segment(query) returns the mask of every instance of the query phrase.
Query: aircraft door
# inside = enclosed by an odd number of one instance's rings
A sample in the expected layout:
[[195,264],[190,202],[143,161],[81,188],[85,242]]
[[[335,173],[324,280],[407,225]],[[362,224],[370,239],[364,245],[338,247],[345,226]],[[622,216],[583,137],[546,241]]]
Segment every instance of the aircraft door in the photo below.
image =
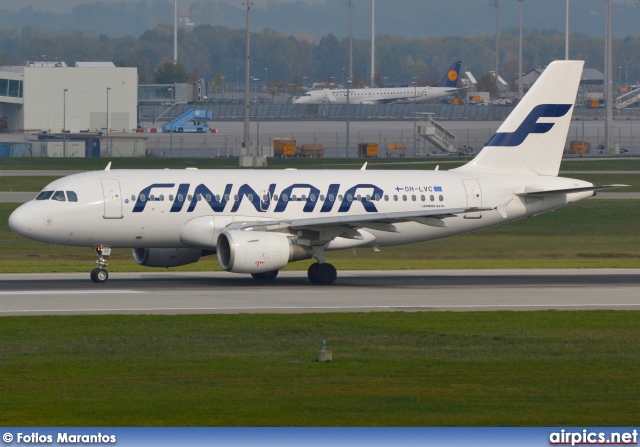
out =
[[260,207],[261,211],[268,211],[271,203],[272,197],[270,191],[266,189],[263,189],[259,191],[260,197],[259,196],[260,203]]
[[[476,207],[482,207],[482,196],[480,186],[478,180],[474,179],[464,179],[463,184],[466,192],[467,202],[467,208]],[[464,214],[464,218],[469,219],[478,219],[482,217],[481,212],[472,212]]]
[[102,179],[102,185],[104,201],[104,213],[103,218],[108,219],[119,219],[123,218],[122,209],[122,198],[120,184],[117,179]]

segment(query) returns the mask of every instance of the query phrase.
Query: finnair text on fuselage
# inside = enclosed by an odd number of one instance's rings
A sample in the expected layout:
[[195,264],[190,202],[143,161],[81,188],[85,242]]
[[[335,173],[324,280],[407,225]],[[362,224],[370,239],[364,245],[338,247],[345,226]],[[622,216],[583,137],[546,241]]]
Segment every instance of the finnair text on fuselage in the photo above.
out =
[[[175,183],[156,183],[143,188],[135,199],[135,203],[132,213],[143,213],[148,202],[164,201],[164,193],[170,193],[169,198],[172,203],[170,213],[184,212],[187,204],[186,212],[194,212],[199,202],[204,202],[215,212],[221,213],[227,211],[234,213],[239,210],[241,203],[245,200],[252,204],[257,212],[267,212],[271,207],[272,202],[276,203],[273,212],[284,213],[290,202],[306,202],[302,212],[313,213],[320,204],[320,213],[328,213],[334,210],[336,202],[340,202],[338,213],[349,213],[354,202],[360,202],[367,213],[379,212],[373,201],[383,200],[384,190],[375,184],[357,184],[349,187],[341,193],[341,184],[331,183],[325,191],[311,184],[295,183],[277,191],[277,183],[270,184],[268,188],[259,192],[248,184],[244,184],[235,189],[232,183],[227,184],[222,192],[213,191],[203,182],[193,187],[188,183],[179,184],[174,196]],[[443,192],[442,186],[426,185],[396,186],[394,191],[415,192]],[[233,203],[229,211],[226,205]],[[124,202],[129,204],[129,198],[125,198]]]

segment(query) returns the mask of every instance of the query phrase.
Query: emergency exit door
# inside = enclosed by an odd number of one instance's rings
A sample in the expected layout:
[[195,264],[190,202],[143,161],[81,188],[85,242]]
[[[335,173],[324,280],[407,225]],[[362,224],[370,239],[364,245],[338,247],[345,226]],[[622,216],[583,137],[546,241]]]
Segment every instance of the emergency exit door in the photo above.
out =
[[[465,188],[467,200],[467,208],[480,207],[482,206],[482,197],[479,182],[474,179],[464,179],[463,182]],[[469,219],[478,219],[482,217],[481,212],[469,212],[464,215],[464,218]]]

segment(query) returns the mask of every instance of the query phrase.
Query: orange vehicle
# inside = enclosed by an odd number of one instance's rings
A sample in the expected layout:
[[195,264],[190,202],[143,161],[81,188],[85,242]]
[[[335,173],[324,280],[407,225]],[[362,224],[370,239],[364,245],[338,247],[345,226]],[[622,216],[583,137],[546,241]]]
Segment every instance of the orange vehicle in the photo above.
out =
[[378,156],[378,143],[358,143],[358,157],[365,157],[374,158]]
[[280,158],[289,158],[297,156],[297,151],[296,140],[292,138],[274,138],[273,143],[274,152],[274,156]]

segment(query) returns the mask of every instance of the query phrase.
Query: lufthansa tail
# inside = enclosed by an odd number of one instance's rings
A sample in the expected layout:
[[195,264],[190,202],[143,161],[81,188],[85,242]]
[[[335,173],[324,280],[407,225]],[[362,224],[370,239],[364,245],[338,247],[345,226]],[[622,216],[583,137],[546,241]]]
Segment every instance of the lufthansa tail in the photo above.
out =
[[459,79],[459,73],[461,65],[461,61],[455,61],[447,71],[445,75],[441,80],[441,81],[431,87],[450,87],[454,88],[457,87],[458,77]]
[[487,172],[553,176],[557,177],[570,124],[584,61],[553,61],[545,70],[541,76],[491,138],[476,158],[467,164],[456,170],[465,172]]

